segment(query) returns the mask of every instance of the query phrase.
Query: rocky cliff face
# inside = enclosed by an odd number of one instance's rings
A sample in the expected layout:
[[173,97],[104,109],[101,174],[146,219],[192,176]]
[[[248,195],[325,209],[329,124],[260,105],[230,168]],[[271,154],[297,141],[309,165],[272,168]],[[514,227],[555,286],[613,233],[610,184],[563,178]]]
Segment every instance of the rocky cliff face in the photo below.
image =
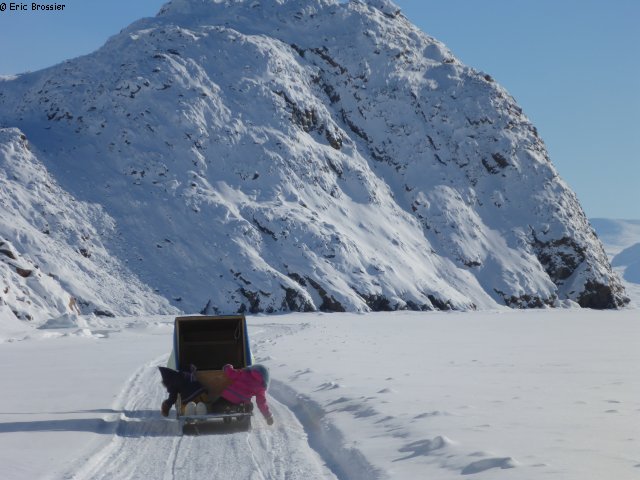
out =
[[104,241],[109,254],[126,263],[138,278],[181,309],[211,312],[311,310],[470,309],[496,306],[539,307],[573,301],[585,307],[614,308],[625,304],[624,292],[574,194],[558,176],[535,129],[515,102],[490,76],[462,65],[445,46],[418,30],[388,1],[277,0],[249,1],[173,0],[154,18],[141,20],[115,36],[94,53],[39,72],[0,82],[0,126],[21,128],[61,186],[80,200],[99,204],[114,221],[120,242]]

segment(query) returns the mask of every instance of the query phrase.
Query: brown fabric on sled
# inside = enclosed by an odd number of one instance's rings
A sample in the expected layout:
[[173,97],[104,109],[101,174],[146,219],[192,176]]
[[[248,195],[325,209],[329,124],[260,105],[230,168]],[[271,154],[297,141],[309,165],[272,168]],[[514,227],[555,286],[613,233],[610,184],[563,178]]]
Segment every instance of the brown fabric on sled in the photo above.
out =
[[197,380],[202,384],[207,391],[211,400],[214,400],[221,395],[222,391],[231,384],[231,380],[226,376],[222,370],[206,370],[202,371],[200,370],[196,372]]

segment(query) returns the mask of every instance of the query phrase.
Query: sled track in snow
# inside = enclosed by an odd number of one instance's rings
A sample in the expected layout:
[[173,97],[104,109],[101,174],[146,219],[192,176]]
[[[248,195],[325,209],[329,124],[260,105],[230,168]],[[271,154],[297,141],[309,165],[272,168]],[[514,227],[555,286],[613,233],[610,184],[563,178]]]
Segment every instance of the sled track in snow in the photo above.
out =
[[217,423],[192,428],[183,437],[179,434],[177,422],[164,419],[159,412],[159,406],[165,394],[160,382],[156,367],[165,360],[164,356],[141,366],[125,384],[113,406],[115,412],[104,418],[113,428],[111,440],[64,478],[76,480],[191,479],[209,478],[231,480],[292,480],[335,479],[320,457],[309,446],[306,433],[293,414],[285,407],[272,399],[271,404],[277,423],[269,428],[259,414],[253,417],[253,428],[248,432],[239,432],[235,427]]
[[303,425],[308,435],[310,445],[324,460],[335,475],[342,480],[376,480],[382,478],[383,474],[372,465],[368,461],[360,451],[354,448],[346,447],[342,433],[332,424],[326,420],[326,414],[323,408],[308,397],[298,394],[285,384],[274,380],[271,385],[272,393],[277,398],[292,411]]

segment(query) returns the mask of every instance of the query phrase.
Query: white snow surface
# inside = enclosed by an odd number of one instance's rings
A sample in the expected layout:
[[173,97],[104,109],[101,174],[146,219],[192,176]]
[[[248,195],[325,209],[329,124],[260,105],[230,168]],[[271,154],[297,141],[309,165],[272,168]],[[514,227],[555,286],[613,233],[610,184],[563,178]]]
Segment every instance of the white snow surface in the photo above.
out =
[[[488,75],[461,64],[444,45],[413,26],[391,1],[274,0],[252,1],[173,0],[155,17],[138,21],[116,35],[94,53],[40,71],[0,80],[0,126],[26,134],[34,156],[65,193],[99,218],[75,229],[98,230],[87,240],[69,239],[68,250],[77,250],[81,242],[95,242],[95,257],[123,267],[140,282],[141,307],[152,313],[164,307],[146,288],[185,312],[374,310],[487,309],[506,304],[517,307],[574,305],[612,307],[625,303],[621,287],[574,194],[559,177],[536,130],[509,94]],[[13,212],[36,228],[44,223],[34,216],[44,198],[22,196],[33,203]],[[105,301],[90,287],[72,294],[83,304],[100,305]],[[111,295],[110,312],[129,315],[134,307],[120,302],[122,295]],[[9,194],[27,187],[20,178],[7,184]],[[51,317],[60,316],[61,309],[52,307]],[[9,238],[15,250],[24,248]],[[15,142],[11,133],[3,141]]]
[[12,316],[0,309],[0,362],[5,366],[3,378],[7,391],[0,398],[0,470],[3,480],[42,479],[281,479],[397,479],[432,478],[523,479],[540,478],[571,480],[614,478],[620,480],[637,478],[640,461],[637,417],[640,410],[640,385],[638,377],[640,325],[637,310],[595,311],[587,309],[429,313],[412,312],[319,314],[315,313],[248,317],[249,333],[255,358],[270,368],[273,381],[268,396],[276,421],[270,428],[257,413],[250,432],[239,432],[220,423],[178,435],[175,421],[161,417],[158,408],[164,396],[156,366],[165,364],[172,344],[172,317],[82,318],[85,328],[33,329],[19,331],[9,326]]

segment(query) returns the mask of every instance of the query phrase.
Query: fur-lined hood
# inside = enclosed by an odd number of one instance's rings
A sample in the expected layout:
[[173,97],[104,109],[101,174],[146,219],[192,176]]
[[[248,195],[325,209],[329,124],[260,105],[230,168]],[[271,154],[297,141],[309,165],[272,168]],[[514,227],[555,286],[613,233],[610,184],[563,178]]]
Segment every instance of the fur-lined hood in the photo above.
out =
[[257,364],[250,366],[246,369],[251,372],[254,377],[256,377],[256,373],[259,375],[262,381],[265,388],[268,388],[270,381],[270,375],[268,369],[264,365]]

